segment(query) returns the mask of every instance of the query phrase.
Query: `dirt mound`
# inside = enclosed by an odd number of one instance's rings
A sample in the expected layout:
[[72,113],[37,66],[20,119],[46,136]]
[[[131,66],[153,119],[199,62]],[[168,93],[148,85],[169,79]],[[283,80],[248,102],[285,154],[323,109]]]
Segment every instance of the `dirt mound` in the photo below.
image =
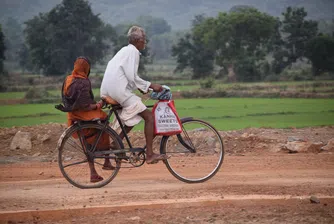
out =
[[[51,160],[55,158],[56,152],[56,148],[58,140],[60,136],[66,128],[65,124],[50,123],[52,124],[47,124],[32,126],[27,126],[7,128],[0,128],[0,155],[5,162],[7,157],[9,162],[13,159],[26,160],[34,158],[39,159],[45,159],[49,158]],[[15,149],[11,149],[10,146],[11,142],[18,131],[24,132],[28,132],[31,134],[31,138],[32,148],[29,150]]]
[[[297,129],[293,128],[289,129],[277,129],[255,128],[251,128],[233,131],[220,131],[220,133],[223,138],[225,151],[227,155],[243,155],[247,153],[258,154],[281,152],[287,142],[291,139],[295,139],[307,142],[319,142],[325,144],[334,137],[334,126],[329,126],[325,127],[317,127]],[[60,136],[66,128],[66,124],[51,123],[42,125],[5,128],[0,128],[0,155],[2,158],[3,162],[9,162],[12,160],[28,160],[51,161],[57,158],[56,148],[58,140]],[[28,150],[16,149],[10,149],[11,142],[18,131],[31,133],[32,148]],[[145,144],[144,135],[143,131],[134,131],[129,135],[132,143],[136,146],[141,146]],[[161,137],[157,137],[154,143],[155,149],[159,149],[159,144]]]
[[[234,154],[257,153],[271,153],[280,152],[285,149],[287,142],[291,141],[290,139],[311,143],[320,143],[327,144],[329,140],[334,137],[334,126],[328,126],[326,127],[312,127],[296,129],[297,128],[283,129],[252,128],[234,131],[220,132],[224,140],[224,144],[227,154]],[[309,152],[317,152],[312,150]]]

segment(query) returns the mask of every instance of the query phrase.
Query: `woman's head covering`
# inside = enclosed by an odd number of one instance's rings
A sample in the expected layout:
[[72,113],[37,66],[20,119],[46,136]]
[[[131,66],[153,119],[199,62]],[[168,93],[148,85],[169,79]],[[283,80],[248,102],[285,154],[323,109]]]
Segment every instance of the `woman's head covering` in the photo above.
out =
[[77,78],[87,79],[89,75],[90,71],[90,62],[88,58],[81,56],[79,57],[78,57],[74,63],[74,68],[71,74],[66,78],[63,90],[63,93],[66,95],[69,87],[74,79]]
[[88,78],[90,71],[90,62],[88,58],[81,56],[77,58],[74,64],[74,68],[72,72],[73,77],[76,78]]

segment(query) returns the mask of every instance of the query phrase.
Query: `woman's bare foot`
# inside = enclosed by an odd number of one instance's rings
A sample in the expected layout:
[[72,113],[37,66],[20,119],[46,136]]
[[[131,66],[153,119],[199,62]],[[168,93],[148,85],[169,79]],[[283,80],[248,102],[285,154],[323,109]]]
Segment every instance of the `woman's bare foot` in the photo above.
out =
[[92,174],[90,178],[90,182],[93,183],[95,183],[103,180],[103,176],[102,178],[100,175],[96,174]]

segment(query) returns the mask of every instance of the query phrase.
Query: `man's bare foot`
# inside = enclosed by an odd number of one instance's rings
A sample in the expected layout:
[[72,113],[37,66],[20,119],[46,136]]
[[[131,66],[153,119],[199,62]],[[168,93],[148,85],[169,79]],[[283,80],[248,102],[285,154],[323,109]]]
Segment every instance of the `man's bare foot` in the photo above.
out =
[[147,156],[146,161],[147,164],[153,164],[157,163],[161,160],[165,160],[171,157],[169,156],[168,156],[165,154],[154,154],[150,156]]

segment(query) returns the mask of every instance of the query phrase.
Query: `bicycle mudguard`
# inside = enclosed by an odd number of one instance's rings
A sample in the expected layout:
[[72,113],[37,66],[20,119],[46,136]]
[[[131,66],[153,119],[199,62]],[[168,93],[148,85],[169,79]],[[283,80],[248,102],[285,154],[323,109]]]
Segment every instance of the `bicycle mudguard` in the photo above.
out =
[[185,117],[180,119],[182,124],[184,122],[185,122],[189,120],[192,120],[194,118],[192,117]]

